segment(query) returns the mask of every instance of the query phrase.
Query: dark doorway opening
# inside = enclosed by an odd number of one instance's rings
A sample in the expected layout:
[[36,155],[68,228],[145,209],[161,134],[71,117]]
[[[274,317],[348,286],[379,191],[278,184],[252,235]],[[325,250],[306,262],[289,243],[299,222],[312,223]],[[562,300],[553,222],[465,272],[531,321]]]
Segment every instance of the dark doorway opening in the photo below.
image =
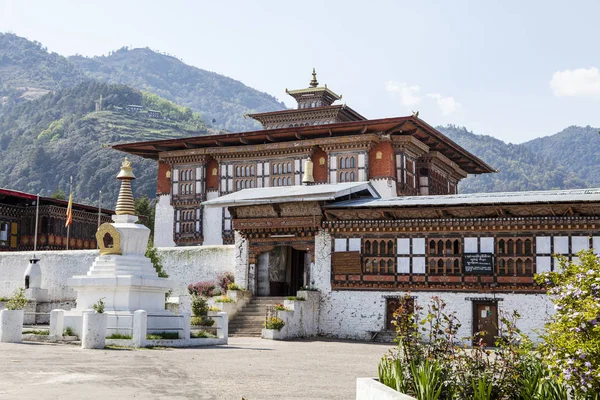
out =
[[258,261],[257,282],[257,292],[258,296],[295,296],[297,292],[301,287],[305,286],[306,266],[308,254],[307,251],[296,250],[290,246],[283,245],[277,247],[270,252],[261,254]]

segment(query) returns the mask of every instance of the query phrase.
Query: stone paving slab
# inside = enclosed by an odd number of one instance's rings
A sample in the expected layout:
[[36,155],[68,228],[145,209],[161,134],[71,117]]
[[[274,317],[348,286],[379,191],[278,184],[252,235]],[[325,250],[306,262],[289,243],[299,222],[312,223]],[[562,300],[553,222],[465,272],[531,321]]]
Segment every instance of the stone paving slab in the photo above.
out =
[[377,376],[377,361],[392,347],[388,344],[337,341],[320,339],[285,342],[264,340],[257,338],[230,338],[227,346],[187,349],[119,349],[85,350],[73,345],[40,343],[0,344],[0,399],[82,399],[199,399],[230,400],[309,399],[354,399],[356,377]]

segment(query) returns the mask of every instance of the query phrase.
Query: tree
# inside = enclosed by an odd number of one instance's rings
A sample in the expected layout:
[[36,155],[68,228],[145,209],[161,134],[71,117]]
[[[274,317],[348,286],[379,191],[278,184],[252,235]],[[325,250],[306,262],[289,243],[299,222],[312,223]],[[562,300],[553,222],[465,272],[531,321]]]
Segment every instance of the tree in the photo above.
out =
[[544,273],[535,277],[536,283],[546,286],[557,311],[546,326],[546,330],[543,336],[544,342],[540,349],[543,358],[552,371],[573,389],[579,398],[591,398],[590,394],[600,394],[600,255],[594,254],[593,250],[578,252],[579,261],[569,263],[565,257],[559,257],[559,267],[557,271]]
[[57,188],[55,191],[54,190],[50,196],[50,198],[61,200],[66,200],[66,195],[64,191],[60,188]]
[[140,217],[140,222],[144,225],[149,228],[151,232],[150,236],[152,241],[154,230],[155,208],[154,200],[150,200],[145,194],[143,197],[137,198],[134,200],[134,204],[135,210],[136,215]]

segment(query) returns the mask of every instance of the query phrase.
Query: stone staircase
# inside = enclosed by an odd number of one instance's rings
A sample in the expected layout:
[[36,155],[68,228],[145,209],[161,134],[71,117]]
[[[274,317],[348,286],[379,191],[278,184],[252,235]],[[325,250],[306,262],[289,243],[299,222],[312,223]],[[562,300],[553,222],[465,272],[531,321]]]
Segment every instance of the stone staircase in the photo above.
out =
[[229,337],[259,337],[265,320],[267,308],[268,306],[272,306],[278,303],[283,303],[286,297],[253,297],[248,304],[241,309],[229,322]]

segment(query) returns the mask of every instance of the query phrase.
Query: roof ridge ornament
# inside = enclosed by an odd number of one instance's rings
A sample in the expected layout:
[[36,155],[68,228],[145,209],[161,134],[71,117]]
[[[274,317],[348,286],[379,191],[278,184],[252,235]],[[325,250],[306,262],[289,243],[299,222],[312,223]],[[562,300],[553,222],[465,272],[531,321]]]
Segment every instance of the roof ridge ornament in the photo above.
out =
[[312,75],[312,80],[311,80],[309,85],[314,88],[318,87],[318,82],[317,80],[315,68],[313,68]]

